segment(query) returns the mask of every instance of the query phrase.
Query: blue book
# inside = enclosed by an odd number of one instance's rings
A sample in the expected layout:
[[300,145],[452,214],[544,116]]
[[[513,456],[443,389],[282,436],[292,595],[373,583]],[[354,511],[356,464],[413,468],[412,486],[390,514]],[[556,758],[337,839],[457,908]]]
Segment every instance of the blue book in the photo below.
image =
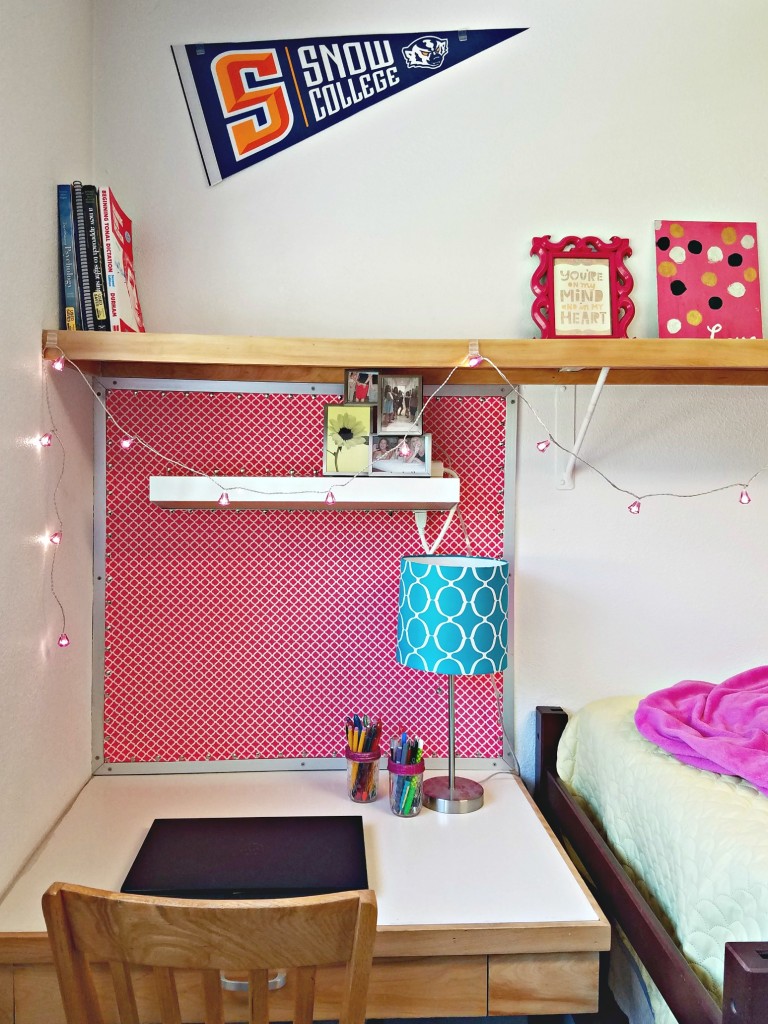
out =
[[57,185],[60,252],[60,325],[63,330],[78,330],[82,327],[78,289],[74,233],[74,226],[71,187],[68,183]]

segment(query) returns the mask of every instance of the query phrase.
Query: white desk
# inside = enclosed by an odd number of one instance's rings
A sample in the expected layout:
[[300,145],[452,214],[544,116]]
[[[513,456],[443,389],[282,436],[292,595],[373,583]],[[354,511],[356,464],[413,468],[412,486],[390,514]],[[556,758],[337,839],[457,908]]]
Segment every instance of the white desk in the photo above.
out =
[[[333,771],[94,777],[45,843],[40,847],[0,906],[0,1024],[55,1024],[62,1019],[40,904],[41,895],[52,881],[59,880],[118,890],[149,827],[155,817],[362,814],[370,887],[376,891],[379,909],[378,932],[368,1014],[373,1017],[589,1012],[597,1007],[597,952],[610,946],[609,927],[518,780],[508,774],[461,773],[485,783],[486,801],[484,808],[469,815],[446,815],[426,810],[413,819],[399,819],[388,810],[386,771],[381,773],[380,799],[371,804],[354,804],[346,798],[344,773]],[[330,978],[328,1001],[332,1018],[333,984]],[[237,1020],[237,994],[233,994],[232,1020]],[[273,1019],[281,1019],[278,992]]]

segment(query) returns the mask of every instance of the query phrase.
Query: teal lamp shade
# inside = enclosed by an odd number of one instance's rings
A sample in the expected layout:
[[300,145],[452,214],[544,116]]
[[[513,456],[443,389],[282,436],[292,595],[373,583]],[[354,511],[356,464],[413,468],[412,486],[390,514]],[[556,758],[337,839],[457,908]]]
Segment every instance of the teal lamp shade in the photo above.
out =
[[507,561],[480,557],[423,555],[406,557],[401,560],[398,616],[397,661],[407,667],[448,675],[448,721],[449,743],[448,776],[428,778],[424,784],[424,806],[443,813],[459,814],[476,810],[483,806],[483,788],[478,782],[455,776],[455,737],[454,682],[456,676],[492,674],[505,669],[508,659],[509,566]]
[[423,555],[402,558],[401,563],[398,621],[397,661],[409,667],[453,676],[491,674],[505,669],[508,657],[509,566],[507,561],[480,557]]

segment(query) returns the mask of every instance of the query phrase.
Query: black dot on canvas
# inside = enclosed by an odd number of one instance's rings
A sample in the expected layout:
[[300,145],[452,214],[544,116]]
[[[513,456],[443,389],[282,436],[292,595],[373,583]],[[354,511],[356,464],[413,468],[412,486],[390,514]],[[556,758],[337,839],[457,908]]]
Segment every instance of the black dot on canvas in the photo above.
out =
[[670,240],[667,236],[662,236],[656,241],[657,246],[660,250],[665,251],[669,249],[670,245]]
[[687,287],[683,281],[678,279],[671,282],[670,287],[672,294],[679,296],[683,294],[687,289]]
[[716,296],[709,299],[708,302],[709,307],[714,310],[719,310],[723,305],[723,300]]
[[743,257],[738,253],[733,253],[728,256],[727,261],[729,265],[733,267],[737,267],[741,265],[743,261]]
[[688,248],[689,252],[695,255],[700,254],[703,248],[702,243],[697,240],[691,240],[688,244]]

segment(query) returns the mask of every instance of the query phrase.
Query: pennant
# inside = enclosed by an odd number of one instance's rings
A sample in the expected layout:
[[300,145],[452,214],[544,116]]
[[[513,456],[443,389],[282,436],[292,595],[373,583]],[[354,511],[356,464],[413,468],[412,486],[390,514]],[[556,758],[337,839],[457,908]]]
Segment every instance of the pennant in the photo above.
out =
[[208,179],[211,185],[314,135],[384,99],[424,81],[497,44],[523,32],[526,28],[328,37],[239,43],[211,43],[171,47]]

